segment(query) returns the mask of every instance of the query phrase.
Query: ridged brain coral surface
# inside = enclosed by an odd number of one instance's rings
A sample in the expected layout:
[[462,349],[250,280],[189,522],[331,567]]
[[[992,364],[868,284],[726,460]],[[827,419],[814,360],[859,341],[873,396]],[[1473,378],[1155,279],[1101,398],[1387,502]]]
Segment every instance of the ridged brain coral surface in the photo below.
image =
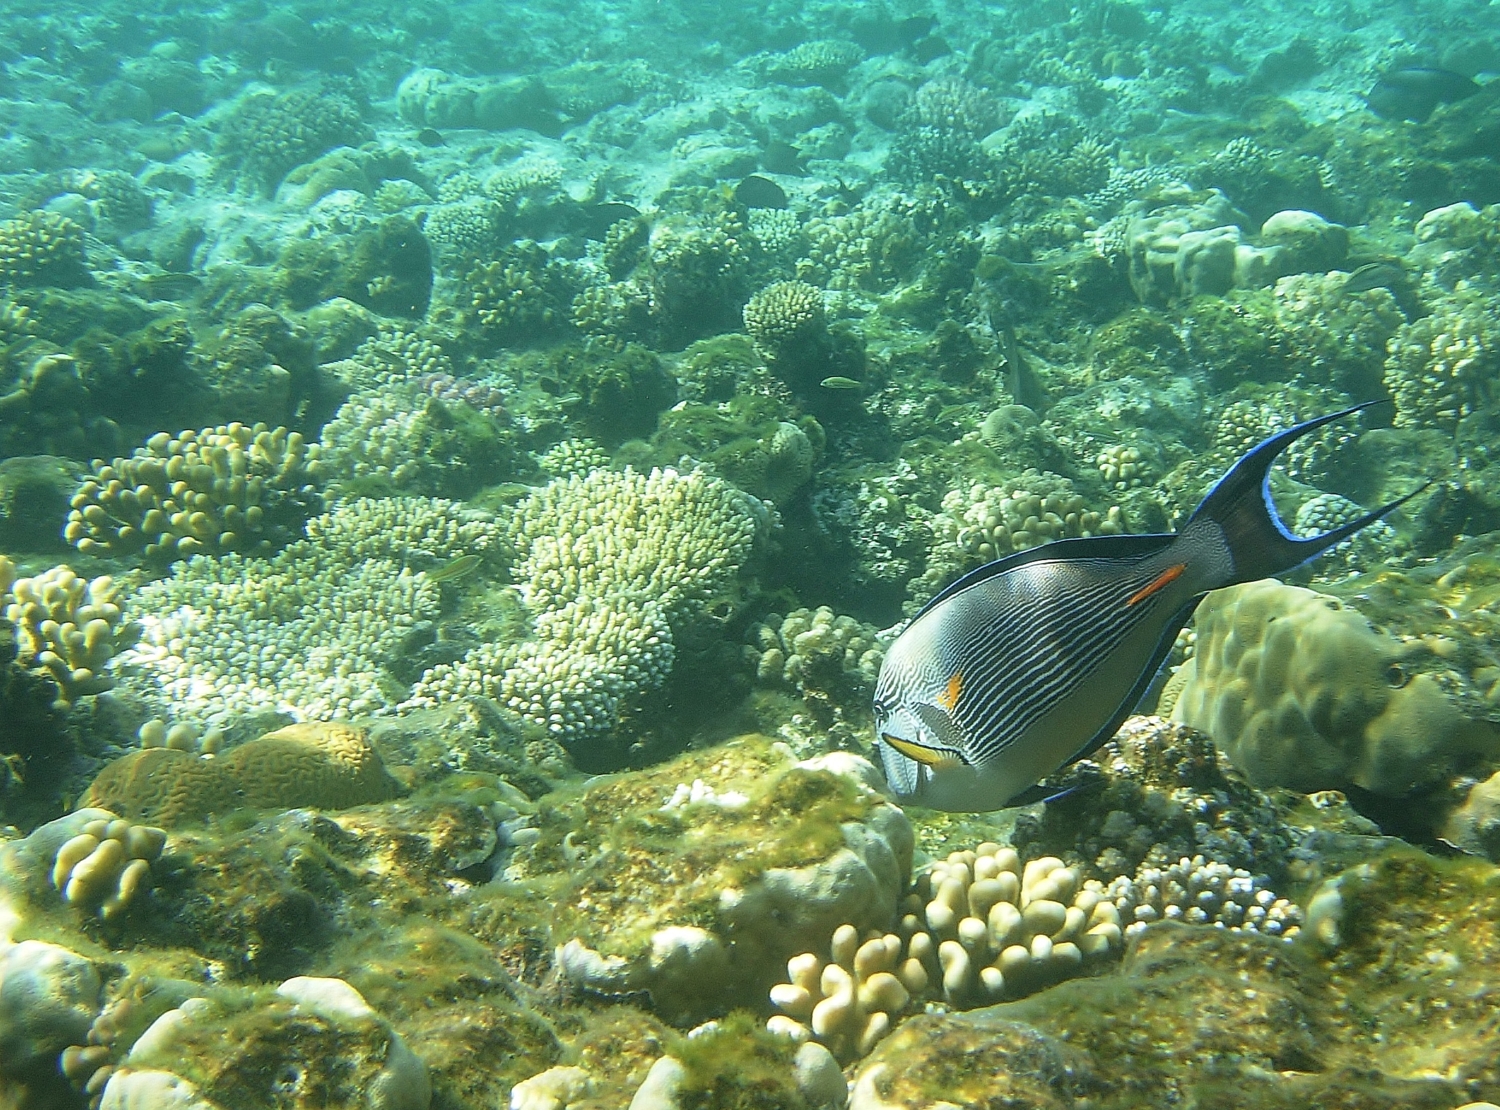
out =
[[390,799],[397,788],[361,729],[331,721],[291,725],[240,745],[219,758],[207,759],[177,749],[149,748],[128,754],[105,767],[80,800],[80,805],[106,809],[128,819],[172,826],[193,823],[243,807],[338,809]]

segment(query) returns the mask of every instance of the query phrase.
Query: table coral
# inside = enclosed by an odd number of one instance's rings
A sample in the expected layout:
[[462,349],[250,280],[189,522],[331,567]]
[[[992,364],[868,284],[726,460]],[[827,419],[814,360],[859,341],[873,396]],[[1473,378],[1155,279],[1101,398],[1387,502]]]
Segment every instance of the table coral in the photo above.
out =
[[63,564],[33,577],[18,577],[11,562],[0,555],[0,610],[13,629],[20,664],[36,674],[45,676],[57,684],[59,701],[64,704],[113,688],[113,679],[104,672],[113,659],[135,643],[141,626],[125,619],[116,582],[106,575],[87,581]]
[[94,474],[78,487],[63,535],[84,554],[141,552],[150,562],[167,563],[197,554],[216,555],[232,551],[263,555],[283,543],[316,499],[321,473],[319,445],[307,443],[299,431],[235,423],[194,431],[156,433],[129,458],[116,458],[111,464],[95,460]]
[[226,724],[247,713],[288,710],[306,719],[353,716],[390,704],[395,690],[386,672],[414,624],[437,615],[440,590],[427,574],[459,556],[487,550],[494,533],[484,520],[447,501],[415,498],[383,500],[351,499],[308,524],[309,535],[266,561],[231,554],[214,559],[199,556],[176,565],[171,576],[143,586],[135,596],[144,632],[132,655],[134,689],[149,700],[171,705],[175,714],[205,724]]

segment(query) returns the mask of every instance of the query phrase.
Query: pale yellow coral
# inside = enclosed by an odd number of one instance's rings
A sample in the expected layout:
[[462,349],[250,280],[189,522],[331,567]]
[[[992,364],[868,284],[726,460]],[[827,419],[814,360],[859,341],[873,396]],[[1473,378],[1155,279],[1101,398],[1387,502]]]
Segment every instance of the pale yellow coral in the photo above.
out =
[[52,884],[70,905],[97,910],[100,916],[109,919],[120,914],[149,883],[150,866],[160,855],[166,840],[166,833],[159,828],[136,824],[104,811],[94,811],[99,813],[58,849],[51,873]]
[[869,935],[862,945],[852,925],[835,931],[829,961],[807,952],[788,962],[789,982],[772,988],[771,1000],[782,1012],[767,1023],[771,1030],[799,1040],[816,1038],[845,1060],[866,1054],[908,1006],[931,998],[961,1008],[1025,995],[1080,972],[1086,964],[1120,950],[1122,935],[1118,912],[1098,881],[1081,882],[1075,871],[1053,856],[1022,863],[1013,849],[986,842],[973,851],[955,852],[918,875],[896,933]]
[[248,426],[237,422],[197,431],[157,432],[129,458],[95,462],[94,476],[83,482],[74,496],[64,535],[85,554],[141,552],[148,558],[164,562],[197,554],[216,554],[229,551],[264,552],[272,546],[267,512],[278,498],[300,494],[319,478],[318,446],[306,444],[301,433],[259,424]]
[[34,577],[15,577],[13,567],[7,562],[0,570],[0,601],[6,619],[13,625],[19,663],[57,683],[63,704],[110,689],[114,681],[103,672],[115,655],[134,644],[140,629],[126,618],[117,600],[119,588],[108,575],[87,581],[63,564]]
[[1426,653],[1421,641],[1403,642],[1374,630],[1361,614],[1329,596],[1267,579],[1212,593],[1196,612],[1196,654],[1185,663],[1172,718],[1209,733],[1223,752],[1259,787],[1281,786],[1304,791],[1357,787],[1387,796],[1403,796],[1443,778],[1468,760],[1495,747],[1494,731],[1487,723],[1466,719],[1445,691],[1440,675],[1408,672]]

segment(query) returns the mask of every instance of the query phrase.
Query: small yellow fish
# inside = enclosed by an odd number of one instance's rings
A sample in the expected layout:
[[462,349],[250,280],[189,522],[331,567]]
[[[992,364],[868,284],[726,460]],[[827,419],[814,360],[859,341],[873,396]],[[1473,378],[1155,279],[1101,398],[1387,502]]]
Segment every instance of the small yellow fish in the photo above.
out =
[[459,580],[473,573],[482,563],[482,557],[475,554],[468,554],[457,557],[435,570],[429,573],[428,577],[431,582],[449,582]]
[[821,388],[835,390],[859,390],[863,388],[862,383],[845,376],[835,375],[823,379],[820,383]]

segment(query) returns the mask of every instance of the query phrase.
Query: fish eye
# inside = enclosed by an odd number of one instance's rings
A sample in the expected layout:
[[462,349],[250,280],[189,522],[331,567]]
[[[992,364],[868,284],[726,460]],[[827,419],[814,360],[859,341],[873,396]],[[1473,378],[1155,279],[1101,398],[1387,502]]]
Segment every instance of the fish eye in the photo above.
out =
[[1402,688],[1407,683],[1408,677],[1400,665],[1394,663],[1386,668],[1385,678],[1390,687],[1397,689]]

